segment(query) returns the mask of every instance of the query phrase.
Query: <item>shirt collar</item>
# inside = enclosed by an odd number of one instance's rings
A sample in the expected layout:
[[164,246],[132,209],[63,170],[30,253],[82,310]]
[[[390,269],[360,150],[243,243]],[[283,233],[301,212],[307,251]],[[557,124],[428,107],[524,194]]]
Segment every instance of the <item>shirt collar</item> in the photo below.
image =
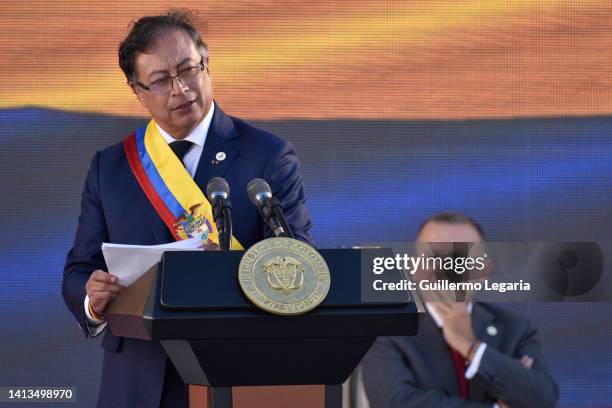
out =
[[[425,302],[425,306],[428,312],[436,324],[438,328],[442,328],[443,324],[442,320],[439,315],[434,308],[434,307],[431,306],[429,302]],[[469,302],[467,305],[467,309],[469,314],[471,315],[473,307],[473,303]]]
[[[214,102],[212,102],[209,111],[201,122],[188,134],[186,138],[180,140],[184,140],[189,141],[201,147],[203,147],[211,124],[214,111]],[[169,134],[164,130],[156,123],[157,128],[164,139],[168,144],[177,140]]]

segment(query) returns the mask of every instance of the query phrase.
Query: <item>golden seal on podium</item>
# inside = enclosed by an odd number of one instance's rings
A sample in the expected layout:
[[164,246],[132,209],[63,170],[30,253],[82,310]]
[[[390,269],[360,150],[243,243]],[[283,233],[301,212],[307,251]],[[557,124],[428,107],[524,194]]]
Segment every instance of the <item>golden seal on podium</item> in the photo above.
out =
[[250,301],[258,307],[271,313],[282,315],[294,315],[306,313],[320,304],[326,298],[330,285],[330,274],[328,266],[320,254],[311,246],[295,239],[278,237],[263,240],[249,248],[244,254],[241,260],[238,273],[239,282],[243,292]]

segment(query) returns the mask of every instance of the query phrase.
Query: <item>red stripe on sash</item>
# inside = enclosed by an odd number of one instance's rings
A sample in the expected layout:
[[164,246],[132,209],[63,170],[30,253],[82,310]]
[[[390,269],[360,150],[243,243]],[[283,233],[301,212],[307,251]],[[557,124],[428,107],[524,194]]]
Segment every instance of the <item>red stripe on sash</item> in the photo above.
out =
[[127,159],[133,174],[144,192],[159,215],[171,232],[173,236],[177,241],[181,239],[178,235],[175,228],[176,220],[171,212],[164,203],[152,185],[142,165],[138,152],[135,133],[132,133],[124,140],[123,145]]

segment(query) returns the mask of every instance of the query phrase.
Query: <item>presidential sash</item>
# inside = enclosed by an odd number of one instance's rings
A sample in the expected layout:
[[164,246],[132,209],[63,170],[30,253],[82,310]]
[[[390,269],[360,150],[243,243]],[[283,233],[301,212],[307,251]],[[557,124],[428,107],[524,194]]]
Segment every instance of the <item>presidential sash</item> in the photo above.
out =
[[[201,240],[204,247],[210,243],[219,244],[218,232],[213,219],[211,205],[195,182],[159,132],[153,118],[147,126],[138,129],[124,140],[123,146],[131,169],[136,179],[158,214],[172,233],[176,240],[180,240],[197,237]],[[232,235],[231,244],[231,249],[244,249],[240,243]]]

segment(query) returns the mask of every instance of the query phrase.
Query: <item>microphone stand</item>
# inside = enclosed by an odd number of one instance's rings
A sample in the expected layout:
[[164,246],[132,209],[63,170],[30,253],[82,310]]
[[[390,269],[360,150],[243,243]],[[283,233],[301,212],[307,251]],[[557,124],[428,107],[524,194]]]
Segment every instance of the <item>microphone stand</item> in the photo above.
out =
[[220,232],[220,246],[222,251],[227,251],[231,250],[231,243],[233,232],[233,227],[232,223],[231,212],[232,208],[229,199],[225,199],[222,205],[222,209],[223,225],[224,229],[223,234],[223,239],[222,241]]
[[213,218],[218,230],[219,238],[219,246],[222,251],[228,251],[231,247],[232,226],[231,213],[231,203],[229,199],[218,196],[213,199]]
[[272,197],[271,203],[272,213],[274,217],[278,220],[284,231],[284,234],[280,235],[286,237],[290,238],[294,238],[294,235],[286,220],[280,203],[276,197]]

